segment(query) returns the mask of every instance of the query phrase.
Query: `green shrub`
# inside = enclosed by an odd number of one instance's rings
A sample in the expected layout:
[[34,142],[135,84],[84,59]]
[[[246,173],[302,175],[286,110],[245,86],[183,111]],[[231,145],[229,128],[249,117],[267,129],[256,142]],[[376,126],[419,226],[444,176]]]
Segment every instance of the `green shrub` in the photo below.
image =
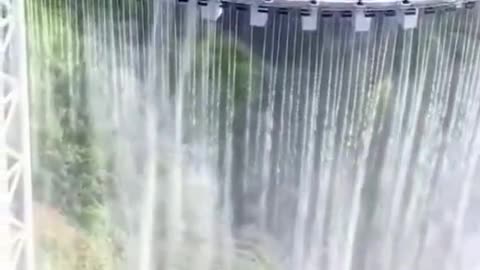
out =
[[32,106],[33,173],[35,196],[37,200],[58,208],[76,223],[89,227],[91,222],[86,211],[102,203],[105,196],[108,178],[106,174],[98,164],[97,147],[92,140],[89,115],[85,110],[88,101],[85,96],[85,66],[82,49],[82,35],[71,17],[74,11],[63,2],[50,0],[42,1],[30,0],[27,5],[29,44],[29,74]]

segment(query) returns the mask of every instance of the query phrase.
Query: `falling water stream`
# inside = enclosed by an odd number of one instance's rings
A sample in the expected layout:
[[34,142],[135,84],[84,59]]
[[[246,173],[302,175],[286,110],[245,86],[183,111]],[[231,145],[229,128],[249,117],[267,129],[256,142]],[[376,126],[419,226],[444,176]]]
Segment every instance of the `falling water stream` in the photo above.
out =
[[[479,270],[478,250],[480,246],[480,22],[477,9],[439,12],[420,16],[418,28],[409,31],[399,28],[396,18],[385,16],[376,17],[369,32],[354,32],[349,18],[331,17],[319,19],[317,31],[301,31],[301,20],[296,11],[283,14],[271,10],[266,27],[250,27],[248,11],[230,6],[216,22],[201,19],[197,5],[179,5],[169,0],[140,2],[81,0],[71,4],[50,0],[31,0],[29,4],[30,72],[34,116],[34,171],[46,167],[44,129],[54,130],[53,149],[65,136],[64,126],[75,132],[88,128],[88,140],[100,157],[96,169],[109,175],[109,194],[104,200],[110,221],[124,233],[118,240],[124,251],[118,269],[158,270],[404,270]],[[35,189],[39,200],[63,203],[51,199],[52,185]],[[55,16],[45,16],[50,2],[57,2]],[[76,107],[79,113],[70,113],[64,106]],[[56,95],[63,95],[68,104],[63,104]],[[78,179],[78,189],[84,188],[82,179]],[[50,62],[51,54],[59,64]]]

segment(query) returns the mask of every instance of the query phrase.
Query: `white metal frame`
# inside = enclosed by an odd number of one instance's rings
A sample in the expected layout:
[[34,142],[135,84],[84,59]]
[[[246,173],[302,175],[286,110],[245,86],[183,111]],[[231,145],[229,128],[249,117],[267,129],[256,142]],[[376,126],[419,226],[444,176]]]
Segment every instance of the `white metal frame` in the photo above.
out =
[[341,14],[345,12],[351,16],[343,16],[352,20],[354,31],[361,32],[369,31],[373,15],[383,15],[396,18],[400,27],[405,30],[413,29],[417,27],[419,14],[422,12],[427,13],[437,10],[450,10],[460,8],[473,8],[480,0],[176,0],[181,4],[199,5],[201,17],[204,19],[216,21],[222,15],[223,9],[229,7],[230,4],[237,5],[249,6],[250,12],[250,26],[264,27],[268,20],[269,8],[277,9],[278,8],[299,10],[302,21],[302,29],[306,31],[315,31],[317,28],[318,15],[324,18],[327,13],[332,18],[334,12]]
[[30,138],[29,100],[27,84],[27,63],[25,17],[25,5],[24,0],[0,0],[0,270],[11,270],[18,269],[33,270],[35,265],[34,258],[33,228],[32,215],[32,198]]
[[480,2],[480,0],[398,0],[177,0],[177,2],[182,3],[192,2],[197,3],[202,3],[203,6],[216,5],[220,3],[229,3],[249,5],[256,5],[264,7],[304,8],[316,9],[332,11],[339,11],[350,10],[354,11],[359,10],[375,10],[379,11],[388,10],[403,10],[413,8],[421,9],[422,8],[432,8],[449,7],[451,6],[459,8]]

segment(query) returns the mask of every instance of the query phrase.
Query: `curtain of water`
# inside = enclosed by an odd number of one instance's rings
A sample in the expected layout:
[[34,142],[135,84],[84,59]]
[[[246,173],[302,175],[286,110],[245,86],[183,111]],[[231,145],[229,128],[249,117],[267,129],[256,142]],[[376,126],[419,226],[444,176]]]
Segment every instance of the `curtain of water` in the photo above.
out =
[[58,267],[58,254],[48,244],[52,239],[44,230],[58,225],[43,221],[42,217],[65,216],[70,231],[79,229],[82,238],[102,239],[99,235],[108,235],[108,241],[90,244],[104,269],[344,269],[477,269],[480,265],[474,254],[480,242],[480,225],[478,217],[480,158],[479,23],[478,10],[443,11],[420,17],[418,29],[402,31],[393,17],[377,16],[369,32],[354,33],[350,19],[337,17],[320,18],[316,32],[302,32],[298,11],[271,10],[266,28],[249,26],[249,13],[241,7],[228,7],[216,23],[201,19],[197,5],[180,6],[170,1],[92,1],[30,0],[28,6],[30,53],[30,79],[33,98],[37,215],[42,264]]

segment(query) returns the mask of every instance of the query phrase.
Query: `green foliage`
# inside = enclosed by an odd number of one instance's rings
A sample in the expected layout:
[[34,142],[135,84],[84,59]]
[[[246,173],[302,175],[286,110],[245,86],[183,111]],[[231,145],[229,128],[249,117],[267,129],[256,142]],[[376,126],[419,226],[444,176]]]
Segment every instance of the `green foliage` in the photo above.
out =
[[[242,104],[246,102],[248,91],[250,91],[254,84],[258,79],[253,76],[259,73],[254,70],[250,70],[250,63],[251,59],[246,48],[239,43],[233,44],[227,40],[223,40],[224,45],[219,47],[215,52],[215,57],[213,61],[217,66],[219,65],[222,67],[220,75],[224,86],[231,85],[233,89],[229,89],[225,87],[225,91],[232,90],[234,91],[234,96],[235,104]],[[233,78],[233,74],[228,74],[228,66],[230,65],[231,70],[235,70],[235,75]],[[256,67],[259,65],[252,65],[252,67]]]
[[210,80],[220,78],[219,84],[220,90],[227,94],[228,91],[232,91],[234,103],[238,107],[246,104],[249,91],[250,93],[250,101],[253,100],[258,92],[254,90],[259,89],[260,76],[258,60],[254,59],[255,55],[250,56],[250,49],[245,46],[240,40],[234,41],[225,35],[215,40],[205,40],[199,44],[199,51],[209,50],[209,59],[201,59],[201,53],[196,62],[204,64],[208,63],[208,67],[196,66],[198,76],[206,76]]
[[83,92],[85,73],[85,69],[82,53],[81,41],[82,37],[77,27],[68,19],[66,5],[52,5],[53,1],[28,1],[28,8],[30,79],[32,102],[32,123],[34,155],[33,164],[33,169],[36,199],[49,204],[60,209],[77,224],[81,224],[88,228],[93,222],[88,217],[86,210],[101,204],[105,195],[107,178],[98,165],[95,146],[90,133],[90,120],[85,108],[87,102]]

